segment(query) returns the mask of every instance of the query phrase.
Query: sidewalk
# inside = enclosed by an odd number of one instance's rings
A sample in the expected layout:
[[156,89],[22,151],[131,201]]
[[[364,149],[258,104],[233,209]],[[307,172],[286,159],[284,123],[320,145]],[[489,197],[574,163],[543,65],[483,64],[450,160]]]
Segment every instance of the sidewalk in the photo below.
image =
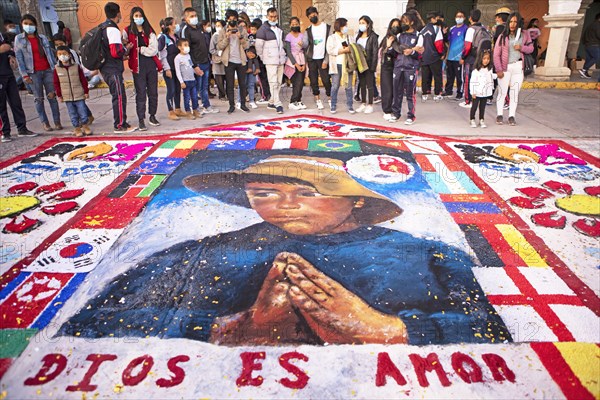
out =
[[[567,89],[526,89],[522,91],[516,118],[518,125],[513,127],[507,125],[495,126],[496,105],[488,106],[486,110],[487,129],[469,127],[469,110],[459,107],[456,101],[447,98],[437,103],[432,101],[422,102],[419,95],[416,109],[417,121],[411,126],[404,125],[405,116],[394,125],[382,119],[381,104],[375,105],[375,113],[350,115],[346,110],[344,93],[340,90],[338,112],[333,116],[328,109],[318,112],[309,88],[304,88],[303,101],[309,108],[301,112],[288,110],[287,105],[292,92],[292,88],[283,86],[282,91],[285,113],[281,116],[263,105],[247,114],[238,110],[229,116],[226,112],[228,104],[215,99],[211,100],[214,107],[220,109],[220,113],[207,115],[198,120],[169,121],[166,116],[165,89],[159,88],[159,110],[157,117],[162,124],[158,127],[148,126],[148,132],[134,132],[132,136],[156,135],[172,133],[189,129],[239,122],[305,114],[321,115],[444,136],[467,138],[552,138],[564,140],[583,140],[589,143],[588,149],[598,156],[597,148],[600,142],[600,92],[595,90]],[[35,111],[33,97],[21,92],[25,111],[28,117],[28,129],[41,134],[34,138],[16,137],[16,128],[12,128],[13,142],[0,144],[0,160],[5,160],[32,149],[53,137],[68,137],[72,132],[66,107],[60,104],[64,131],[44,133]],[[94,137],[113,136],[111,97],[107,88],[91,89],[88,104],[96,119],[93,125]],[[128,88],[128,120],[133,126],[137,125],[134,92]],[[46,111],[50,112],[47,102]]]

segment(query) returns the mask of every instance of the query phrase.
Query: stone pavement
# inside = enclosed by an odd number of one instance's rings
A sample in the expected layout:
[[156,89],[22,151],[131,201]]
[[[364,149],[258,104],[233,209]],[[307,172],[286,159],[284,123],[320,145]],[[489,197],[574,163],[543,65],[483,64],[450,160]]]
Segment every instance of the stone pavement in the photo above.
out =
[[[332,117],[444,136],[483,138],[554,138],[568,141],[581,140],[589,142],[588,151],[599,156],[600,120],[600,92],[596,90],[570,89],[526,89],[521,92],[515,127],[495,125],[496,108],[494,104],[486,109],[487,129],[469,128],[469,110],[459,107],[458,102],[447,98],[438,103],[431,101],[423,102],[419,99],[416,108],[417,120],[411,127],[404,125],[404,117],[393,125],[382,119],[381,105],[376,105],[374,114],[349,114],[346,110],[344,93],[340,90],[338,112],[334,116],[327,109],[322,111],[322,115]],[[238,110],[229,116],[226,112],[228,104],[213,98],[212,103],[221,113],[206,115],[200,120],[169,121],[166,116],[165,89],[159,88],[159,111],[157,117],[162,124],[160,127],[151,127],[145,132],[134,132],[132,136],[159,135],[195,128],[280,117],[263,105],[247,114]],[[22,98],[28,119],[28,128],[41,134],[34,138],[15,138],[16,128],[12,130],[14,141],[0,144],[0,160],[6,160],[30,150],[43,143],[50,138],[69,136],[72,132],[66,107],[61,103],[62,123],[65,129],[59,132],[44,133],[34,108],[33,97],[22,92]],[[96,136],[113,135],[111,97],[107,87],[91,90],[88,104],[96,119],[92,127]],[[308,108],[300,112],[286,109],[292,89],[284,86],[282,90],[285,112],[282,116],[295,116],[303,114],[319,114],[308,87],[304,89],[303,99]],[[132,89],[128,89],[128,122],[135,126],[137,122],[135,111],[135,97]],[[46,102],[47,113],[50,109]]]

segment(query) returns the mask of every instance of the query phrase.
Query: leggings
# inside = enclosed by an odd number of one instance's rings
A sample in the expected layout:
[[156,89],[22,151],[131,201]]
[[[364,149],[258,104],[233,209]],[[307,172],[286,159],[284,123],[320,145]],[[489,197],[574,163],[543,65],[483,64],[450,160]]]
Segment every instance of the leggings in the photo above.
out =
[[477,97],[472,99],[472,106],[470,110],[470,119],[473,120],[475,119],[475,114],[478,108],[479,108],[479,119],[483,121],[485,114],[486,102],[491,97]]

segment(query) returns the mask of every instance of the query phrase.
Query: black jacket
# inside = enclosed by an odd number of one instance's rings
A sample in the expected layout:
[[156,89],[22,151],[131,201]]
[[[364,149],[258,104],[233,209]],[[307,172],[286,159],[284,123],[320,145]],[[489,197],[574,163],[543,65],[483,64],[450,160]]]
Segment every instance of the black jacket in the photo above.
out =
[[[308,46],[305,48],[306,60],[311,62],[313,58],[312,58],[314,50],[314,40],[312,32],[312,25],[305,30],[305,40],[307,40]],[[327,32],[325,40],[333,33],[333,29],[331,25],[326,24],[326,32]],[[325,46],[325,50],[323,62],[328,63],[328,54]]]
[[422,55],[422,65],[430,65],[440,60],[444,52],[443,37],[442,27],[428,23],[423,30],[421,30],[420,34],[423,38],[423,43],[424,51]]
[[[367,63],[371,71],[375,72],[377,68],[379,56],[378,57],[379,50],[379,46],[378,35],[374,32],[370,32],[372,33],[368,36],[365,48],[366,56]],[[356,38],[356,43],[358,40],[362,34],[360,31]]]
[[188,40],[190,44],[190,55],[195,68],[200,65],[209,63],[209,51],[204,31],[201,25],[197,25],[195,28],[187,24],[186,23],[181,32],[180,37]]
[[600,46],[600,20],[596,20],[590,24],[585,30],[583,34],[582,41],[583,45],[587,47],[590,46]]

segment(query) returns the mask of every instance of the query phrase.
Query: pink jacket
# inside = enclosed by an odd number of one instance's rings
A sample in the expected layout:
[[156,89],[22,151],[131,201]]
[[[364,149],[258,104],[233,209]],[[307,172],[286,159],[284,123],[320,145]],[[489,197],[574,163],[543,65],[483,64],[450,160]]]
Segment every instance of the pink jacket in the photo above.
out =
[[[507,71],[509,54],[509,41],[508,37],[503,45],[502,40],[503,35],[500,35],[498,38],[494,48],[494,54],[493,58],[496,72],[503,72]],[[527,30],[522,30],[522,41],[521,54],[530,54],[533,52],[534,48],[531,38]]]

